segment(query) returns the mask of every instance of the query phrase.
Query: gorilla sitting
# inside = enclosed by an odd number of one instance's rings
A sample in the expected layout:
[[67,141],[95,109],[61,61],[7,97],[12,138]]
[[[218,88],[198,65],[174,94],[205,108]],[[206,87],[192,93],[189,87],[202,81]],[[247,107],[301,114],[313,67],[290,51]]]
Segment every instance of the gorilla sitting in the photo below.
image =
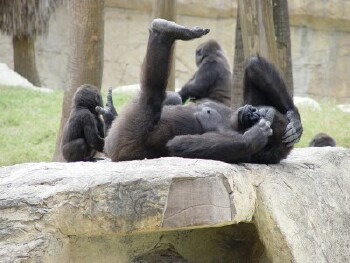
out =
[[176,40],[190,40],[207,34],[210,30],[197,27],[189,28],[161,19],[155,19],[151,25],[146,55],[142,69],[140,94],[130,103],[126,106],[112,126],[106,138],[105,151],[112,161],[120,161],[171,156],[220,160],[229,163],[244,162],[267,163],[277,163],[288,155],[294,144],[301,138],[302,128],[298,111],[288,93],[284,82],[272,64],[260,57],[252,57],[245,68],[244,95],[246,105],[234,111],[221,103],[216,103],[212,101],[201,104],[177,105],[163,105],[166,97],[166,89],[172,57],[172,47]]
[[223,51],[217,41],[211,39],[199,45],[196,50],[196,64],[198,68],[194,75],[182,88],[179,93],[184,103],[189,98],[194,101],[197,101],[201,99],[207,99],[222,103],[229,107],[231,103],[231,92],[233,83],[232,80],[232,75],[228,61]]
[[74,96],[73,100],[73,104],[70,115],[66,123],[63,131],[61,148],[63,156],[67,162],[86,161],[94,161],[94,156],[97,151],[102,152],[104,145],[104,123],[95,109],[97,106],[102,107],[102,99],[99,90],[95,87],[89,84],[85,84],[79,87]]
[[336,145],[336,141],[329,135],[325,133],[319,133],[314,136],[314,138],[310,141],[309,146],[310,147],[327,147],[325,146],[335,147]]

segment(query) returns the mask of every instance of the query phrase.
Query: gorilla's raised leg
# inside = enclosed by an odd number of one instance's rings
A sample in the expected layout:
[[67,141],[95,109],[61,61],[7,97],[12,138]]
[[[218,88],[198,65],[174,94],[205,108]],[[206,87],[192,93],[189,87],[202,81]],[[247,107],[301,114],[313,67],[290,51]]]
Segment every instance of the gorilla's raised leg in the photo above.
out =
[[191,28],[185,27],[169,21],[161,19],[154,19],[151,25],[146,55],[143,65],[141,80],[141,86],[142,92],[141,96],[147,96],[147,105],[152,105],[152,110],[156,119],[160,119],[160,109],[165,97],[165,89],[167,85],[172,57],[172,48],[175,40],[189,40],[200,37],[208,33],[210,29],[204,29],[197,27]]
[[172,48],[175,40],[189,40],[201,37],[209,32],[209,29],[204,29],[197,27],[190,28],[176,24],[176,23],[161,19],[154,19],[151,25],[146,55],[143,63],[143,67],[141,79],[141,96],[140,101],[146,102],[146,106],[151,110],[153,119],[151,125],[157,123],[160,118],[161,110],[166,94],[165,90],[167,85],[171,64],[173,52]]

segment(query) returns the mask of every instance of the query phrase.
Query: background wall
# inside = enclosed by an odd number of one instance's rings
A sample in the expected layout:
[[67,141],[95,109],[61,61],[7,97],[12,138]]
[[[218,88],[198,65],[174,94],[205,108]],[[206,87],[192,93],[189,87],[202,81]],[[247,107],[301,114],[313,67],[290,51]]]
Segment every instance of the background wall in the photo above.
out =
[[[334,97],[344,101],[350,99],[350,75],[348,71],[350,64],[350,16],[350,2],[345,0],[322,1],[316,0],[289,0],[291,30],[293,65],[295,95],[301,96],[324,97]],[[152,0],[106,0],[105,21],[105,58],[103,82],[103,88],[134,84],[139,82],[140,67],[145,53],[148,34],[147,28],[151,20]],[[176,84],[179,89],[195,71],[194,52],[198,44],[210,38],[215,38],[221,43],[227,54],[232,68],[233,60],[237,1],[233,0],[212,0],[208,1],[192,0],[178,0],[177,22],[190,26],[200,25],[211,29],[211,33],[201,39],[188,42],[176,42]],[[36,43],[38,68],[43,85],[50,88],[64,88],[68,51],[69,19],[68,11],[63,6],[51,17],[49,34],[38,38]],[[0,62],[6,63],[13,69],[11,37],[0,35]]]

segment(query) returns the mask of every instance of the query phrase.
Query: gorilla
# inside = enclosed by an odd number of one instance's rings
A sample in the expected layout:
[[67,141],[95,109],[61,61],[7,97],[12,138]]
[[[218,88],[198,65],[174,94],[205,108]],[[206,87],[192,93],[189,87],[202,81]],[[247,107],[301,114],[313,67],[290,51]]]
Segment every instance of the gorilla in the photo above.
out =
[[310,147],[323,147],[328,146],[335,147],[336,145],[336,141],[329,135],[325,133],[319,133],[314,136],[314,138],[310,141],[309,146]]
[[231,92],[233,83],[232,80],[232,75],[228,61],[218,42],[212,39],[201,44],[197,47],[195,55],[196,63],[198,68],[194,75],[182,88],[179,93],[184,103],[189,98],[194,101],[201,101],[201,99],[208,99],[216,102],[220,102],[229,107],[231,103]]
[[61,148],[63,156],[67,162],[86,161],[95,161],[94,156],[97,151],[102,152],[104,147],[104,124],[95,108],[98,106],[103,107],[102,98],[98,89],[94,86],[85,83],[84,85],[80,86],[74,95],[72,108],[68,119],[64,127],[63,131]]
[[190,28],[162,19],[154,19],[151,24],[146,54],[141,73],[141,92],[123,110],[113,124],[106,138],[104,151],[112,161],[121,161],[172,156],[191,158],[213,159],[230,163],[244,162],[265,163],[277,163],[288,155],[294,144],[300,139],[302,132],[302,127],[299,113],[287,91],[285,83],[273,65],[261,57],[257,56],[250,59],[247,64],[245,71],[244,88],[245,105],[237,110],[233,110],[221,103],[210,101],[203,103],[194,103],[186,105],[165,105],[167,83],[172,57],[172,47],[176,40],[191,40],[207,34],[210,30],[197,27]]

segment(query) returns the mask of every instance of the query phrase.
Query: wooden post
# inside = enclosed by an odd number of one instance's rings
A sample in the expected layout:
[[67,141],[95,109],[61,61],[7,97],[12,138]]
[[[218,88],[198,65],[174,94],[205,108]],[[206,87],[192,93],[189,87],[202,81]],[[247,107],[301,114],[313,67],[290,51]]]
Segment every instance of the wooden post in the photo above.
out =
[[[175,0],[153,0],[153,12],[152,17],[155,18],[162,18],[171,21],[176,21],[176,9],[177,1]],[[167,90],[175,91],[175,47],[174,45],[173,52],[173,58],[170,70],[169,78],[168,81]]]
[[272,0],[239,0],[238,5],[239,11],[241,15],[239,16],[241,27],[244,55],[245,59],[249,58],[249,57],[258,53],[272,62],[278,69],[279,67],[275,37],[273,18],[273,11]]

